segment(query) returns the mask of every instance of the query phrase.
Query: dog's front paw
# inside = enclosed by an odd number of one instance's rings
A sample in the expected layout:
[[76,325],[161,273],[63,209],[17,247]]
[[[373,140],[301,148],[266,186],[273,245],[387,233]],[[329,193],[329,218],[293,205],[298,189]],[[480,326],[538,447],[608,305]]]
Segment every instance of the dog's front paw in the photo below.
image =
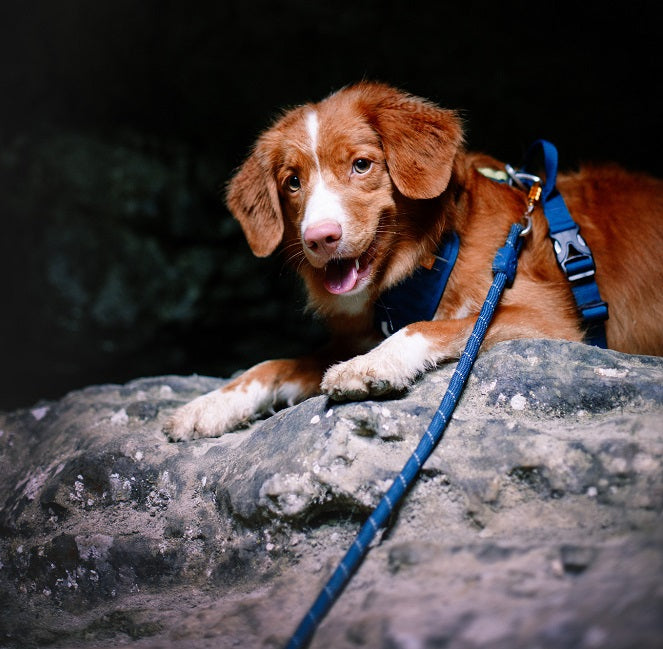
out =
[[409,334],[403,328],[369,352],[333,366],[328,369],[322,380],[321,390],[336,400],[356,400],[393,393],[398,393],[408,389],[421,373],[435,364],[430,352],[430,346],[427,339],[420,334]]
[[408,388],[411,382],[409,377],[401,375],[397,372],[389,372],[387,368],[381,368],[372,364],[369,358],[370,353],[335,365],[329,368],[322,379],[321,389],[333,399],[338,401],[347,400],[359,400],[374,396],[379,396],[396,392],[400,392]]
[[164,432],[171,441],[185,441],[194,439],[219,436],[237,427],[246,417],[245,413],[239,411],[230,394],[221,390],[216,390],[196,398],[187,404],[177,409],[164,426]]

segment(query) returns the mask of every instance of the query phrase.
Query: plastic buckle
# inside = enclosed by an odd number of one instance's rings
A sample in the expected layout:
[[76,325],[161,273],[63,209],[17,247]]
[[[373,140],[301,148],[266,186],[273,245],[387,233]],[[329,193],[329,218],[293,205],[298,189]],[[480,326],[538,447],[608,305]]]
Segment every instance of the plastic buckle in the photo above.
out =
[[596,267],[590,250],[586,243],[580,234],[578,225],[575,227],[549,234],[553,240],[554,249],[558,263],[567,277],[569,281],[574,282],[594,275]]

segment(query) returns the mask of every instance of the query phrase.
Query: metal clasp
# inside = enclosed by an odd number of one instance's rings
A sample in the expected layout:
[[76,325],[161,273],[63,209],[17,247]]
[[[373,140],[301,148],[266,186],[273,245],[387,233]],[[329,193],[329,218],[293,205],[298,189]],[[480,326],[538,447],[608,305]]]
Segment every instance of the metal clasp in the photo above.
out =
[[566,275],[569,281],[574,282],[594,275],[596,268],[591,251],[580,234],[578,225],[571,228],[550,234],[551,238],[553,239],[554,249],[558,263]]
[[527,193],[527,206],[523,216],[526,225],[519,236],[527,236],[532,231],[532,214],[536,204],[540,201],[542,193],[542,181],[540,177],[536,175],[516,170],[510,164],[505,164],[505,170],[508,177],[508,185],[515,186]]
[[[532,231],[532,214],[536,205],[540,200],[542,193],[541,181],[540,180],[534,180],[532,185],[528,188],[527,206],[522,218],[525,220],[525,226],[519,236],[526,236]],[[536,178],[533,175],[532,178]]]
[[541,186],[542,182],[541,177],[514,169],[511,165],[505,163],[505,170],[509,178],[508,183],[512,186],[516,186],[523,191],[527,191],[533,185],[537,183]]

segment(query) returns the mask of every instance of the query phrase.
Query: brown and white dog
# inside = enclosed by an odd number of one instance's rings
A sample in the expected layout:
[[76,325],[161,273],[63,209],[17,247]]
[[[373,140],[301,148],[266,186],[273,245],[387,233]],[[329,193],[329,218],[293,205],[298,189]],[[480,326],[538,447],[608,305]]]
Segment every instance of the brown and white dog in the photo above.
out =
[[[172,441],[217,436],[284,405],[290,405],[322,392],[337,400],[361,399],[406,389],[426,370],[460,355],[492,280],[491,261],[513,223],[521,219],[526,201],[524,192],[484,177],[476,168],[504,166],[487,156],[467,153],[462,147],[463,133],[457,114],[382,84],[364,82],[344,89],[319,102],[290,110],[259,138],[252,153],[228,185],[227,205],[242,227],[253,253],[262,258],[280,247],[305,282],[310,307],[327,321],[333,339],[329,347],[309,357],[261,362],[221,388],[178,409],[165,428]],[[663,355],[663,181],[610,166],[589,168],[558,178],[557,185],[592,251],[597,265],[596,282],[611,311],[606,326],[608,345],[617,351]],[[537,208],[533,215],[533,229],[524,246],[515,283],[506,293],[487,334],[484,349],[506,339],[533,337],[582,341],[583,332],[568,282],[556,263],[544,214]],[[455,230],[462,240],[458,258],[434,320],[412,323],[383,341],[373,326],[373,304],[380,294],[414,272],[418,265],[434,254],[445,231]]]

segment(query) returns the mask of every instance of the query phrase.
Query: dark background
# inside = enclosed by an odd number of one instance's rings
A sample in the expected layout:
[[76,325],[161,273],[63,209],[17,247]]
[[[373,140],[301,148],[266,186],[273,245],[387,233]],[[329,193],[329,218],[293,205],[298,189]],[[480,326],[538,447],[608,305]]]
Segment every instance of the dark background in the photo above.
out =
[[143,375],[193,372],[224,375],[268,357],[302,352],[324,336],[320,326],[303,313],[303,293],[280,259],[254,260],[217,192],[243,158],[257,133],[267,126],[280,108],[319,98],[348,83],[364,78],[386,81],[464,112],[468,144],[516,164],[531,140],[543,136],[557,143],[563,167],[573,167],[581,160],[610,160],[661,175],[660,132],[661,34],[655,3],[520,3],[387,1],[321,2],[290,0],[171,2],[163,0],[27,0],[0,4],[0,408],[21,407],[90,383],[125,381]]

